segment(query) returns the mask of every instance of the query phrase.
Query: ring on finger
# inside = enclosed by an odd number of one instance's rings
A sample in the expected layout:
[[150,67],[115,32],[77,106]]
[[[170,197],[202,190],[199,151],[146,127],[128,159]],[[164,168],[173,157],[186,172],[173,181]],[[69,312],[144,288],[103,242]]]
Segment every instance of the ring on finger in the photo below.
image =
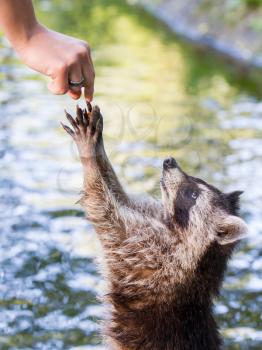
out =
[[77,81],[69,80],[69,85],[72,87],[81,87],[83,86],[85,81],[84,77],[82,77],[80,81]]

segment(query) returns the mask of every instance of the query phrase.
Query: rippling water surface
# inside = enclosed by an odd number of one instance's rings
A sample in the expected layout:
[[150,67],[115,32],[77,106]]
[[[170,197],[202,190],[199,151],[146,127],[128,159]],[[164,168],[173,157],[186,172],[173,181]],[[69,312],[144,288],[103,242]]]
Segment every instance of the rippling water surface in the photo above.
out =
[[[105,137],[107,150],[121,180],[130,191],[140,193],[146,191],[155,196],[159,195],[159,181],[162,159],[173,154],[186,170],[211,182],[225,190],[240,189],[246,191],[242,198],[242,213],[250,227],[249,238],[243,243],[231,262],[226,277],[222,294],[216,304],[216,314],[224,336],[227,349],[262,349],[261,307],[262,303],[262,225],[261,220],[262,198],[262,118],[261,89],[214,57],[182,43],[157,22],[139,10],[127,6],[121,1],[65,1],[38,1],[38,14],[44,23],[57,30],[89,40],[93,48],[93,56],[97,73],[95,102],[100,105],[105,117]],[[0,156],[1,160],[0,179],[0,267],[0,349],[39,349],[44,350],[75,349],[101,349],[98,333],[99,323],[104,311],[95,296],[103,294],[103,282],[98,274],[93,258],[99,254],[99,246],[91,226],[84,220],[81,208],[76,203],[82,182],[81,171],[74,146],[59,125],[65,107],[73,112],[75,104],[67,97],[56,97],[47,92],[45,80],[19,63],[2,37],[0,49]]]

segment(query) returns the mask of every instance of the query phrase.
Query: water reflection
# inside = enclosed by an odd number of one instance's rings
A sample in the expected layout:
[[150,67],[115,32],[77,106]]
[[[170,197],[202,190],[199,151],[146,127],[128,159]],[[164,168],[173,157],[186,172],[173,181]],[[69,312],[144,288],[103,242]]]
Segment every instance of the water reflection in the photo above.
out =
[[[174,154],[187,171],[197,174],[227,190],[236,189],[246,190],[243,199],[243,214],[249,223],[250,237],[241,246],[230,266],[221,297],[216,306],[217,317],[225,336],[227,349],[261,349],[261,255],[261,210],[262,106],[259,87],[239,76],[215,58],[181,43],[162,26],[139,10],[131,9],[121,1],[72,1],[39,1],[39,14],[43,21],[58,30],[90,40],[97,69],[96,101],[101,107],[105,116],[106,146],[117,172],[129,190],[140,193],[146,191],[158,196],[160,166],[164,157]],[[99,245],[88,222],[84,221],[82,210],[75,204],[81,187],[81,170],[74,147],[59,126],[65,105],[73,111],[75,104],[65,97],[54,97],[47,93],[44,81],[17,62],[2,39],[1,49],[0,114],[0,155],[1,159],[0,182],[1,249],[0,296],[0,349],[100,349],[98,331],[99,323],[104,311],[95,297],[103,293],[104,287],[93,260],[99,253]]]

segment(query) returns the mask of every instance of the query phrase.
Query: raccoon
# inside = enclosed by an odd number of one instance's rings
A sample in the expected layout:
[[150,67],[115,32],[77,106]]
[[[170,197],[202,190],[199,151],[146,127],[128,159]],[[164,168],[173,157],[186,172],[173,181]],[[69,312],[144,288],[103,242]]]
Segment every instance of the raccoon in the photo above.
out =
[[80,202],[93,225],[102,245],[104,257],[103,273],[108,285],[108,292],[105,296],[105,300],[110,306],[110,316],[104,323],[102,334],[109,349],[121,350],[220,350],[222,342],[213,314],[213,298],[218,295],[228,260],[240,239],[246,235],[247,227],[244,221],[238,216],[240,191],[224,193],[200,179],[187,174],[172,157],[164,160],[161,181],[162,201],[149,198],[138,200],[127,195],[120,183],[106,155],[102,136],[103,120],[99,107],[88,105],[88,110],[77,107],[76,117],[66,114],[72,128],[62,124],[64,128],[76,142],[83,167],[84,178],[83,193]]

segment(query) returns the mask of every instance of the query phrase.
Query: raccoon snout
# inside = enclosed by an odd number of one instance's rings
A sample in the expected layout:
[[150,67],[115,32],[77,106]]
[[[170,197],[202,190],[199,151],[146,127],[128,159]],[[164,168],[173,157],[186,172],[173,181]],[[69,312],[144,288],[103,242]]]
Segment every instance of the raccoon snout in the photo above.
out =
[[163,163],[163,169],[166,170],[170,169],[175,168],[177,167],[177,163],[175,159],[172,157],[165,159]]

